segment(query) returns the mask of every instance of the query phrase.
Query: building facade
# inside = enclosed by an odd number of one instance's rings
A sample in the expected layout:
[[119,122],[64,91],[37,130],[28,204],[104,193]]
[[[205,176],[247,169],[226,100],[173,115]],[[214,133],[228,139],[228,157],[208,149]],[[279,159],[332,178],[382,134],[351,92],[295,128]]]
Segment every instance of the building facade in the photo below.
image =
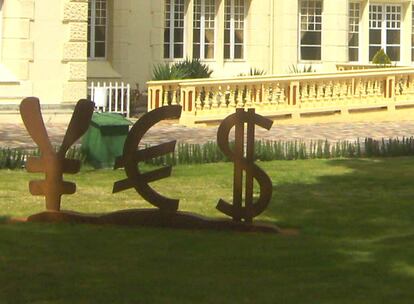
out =
[[87,1],[53,0],[48,1],[44,0],[37,1],[33,0],[0,0],[1,42],[0,67],[0,106],[5,107],[19,103],[24,96],[39,96],[44,104],[54,105],[71,104],[76,100],[85,97],[87,72]]
[[213,77],[231,77],[246,73],[252,68],[262,70],[269,74],[286,74],[293,66],[310,65],[317,71],[333,71],[338,63],[369,64],[377,51],[383,48],[396,65],[411,66],[414,60],[414,18],[413,1],[407,0],[206,0],[1,0],[1,39],[0,100],[1,104],[18,102],[23,96],[36,95],[49,104],[72,102],[86,95],[87,81],[125,81],[133,85],[137,82],[142,90],[151,76],[153,66],[160,63],[177,61],[186,58],[198,58],[209,65],[214,71]]

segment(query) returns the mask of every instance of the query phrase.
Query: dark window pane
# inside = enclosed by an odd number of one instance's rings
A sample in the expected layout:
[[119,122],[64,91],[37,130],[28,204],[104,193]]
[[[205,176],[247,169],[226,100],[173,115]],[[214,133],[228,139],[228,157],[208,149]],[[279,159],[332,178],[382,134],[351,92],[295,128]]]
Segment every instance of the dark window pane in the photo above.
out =
[[174,42],[184,42],[183,29],[174,29]]
[[164,58],[170,58],[170,53],[169,44],[164,44]]
[[414,63],[414,49],[411,50],[411,55],[412,57],[411,58],[413,59],[411,59]]
[[387,44],[400,44],[401,33],[400,30],[387,30]]
[[95,57],[100,58],[104,58],[105,56],[105,42],[97,42],[99,43],[95,43]]
[[304,60],[321,60],[321,47],[301,47],[301,59]]
[[224,58],[226,59],[230,59],[230,47],[229,45],[225,45],[224,48]]
[[349,51],[349,61],[354,62],[359,60],[358,53],[358,49],[356,48],[350,48]]
[[174,58],[182,58],[183,56],[183,44],[174,44]]
[[356,33],[350,33],[349,36],[349,46],[358,46],[359,44],[359,35]]
[[230,32],[229,30],[225,30],[224,35],[224,42],[226,43],[230,43]]
[[243,57],[243,46],[241,45],[236,45],[235,47],[235,51],[234,58],[237,59],[242,59]]
[[200,30],[198,29],[194,29],[193,32],[193,42],[196,43],[200,43]]
[[201,55],[200,54],[200,45],[198,44],[194,44],[193,47],[193,56],[194,58],[198,58],[199,59]]
[[369,51],[369,60],[372,61],[372,60],[375,55],[381,48],[380,46],[370,46]]
[[170,33],[169,29],[165,29],[164,32],[164,43],[169,43],[170,41]]
[[105,41],[106,32],[105,31],[105,27],[103,26],[96,26],[95,29],[95,40],[98,41]]
[[369,38],[369,43],[372,44],[381,44],[381,30],[375,30],[371,29],[370,31]]
[[302,32],[301,35],[301,44],[304,45],[320,45],[321,43],[321,33],[319,32]]
[[391,61],[400,61],[400,47],[387,47],[386,52],[389,57],[390,57]]

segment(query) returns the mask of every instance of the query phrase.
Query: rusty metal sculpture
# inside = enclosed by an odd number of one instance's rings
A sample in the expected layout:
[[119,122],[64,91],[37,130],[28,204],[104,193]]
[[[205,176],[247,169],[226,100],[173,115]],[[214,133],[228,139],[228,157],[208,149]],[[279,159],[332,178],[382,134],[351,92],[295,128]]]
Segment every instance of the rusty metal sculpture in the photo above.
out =
[[113,193],[115,193],[133,188],[147,201],[157,207],[162,211],[171,212],[178,211],[179,200],[172,199],[162,196],[151,188],[148,184],[155,181],[171,176],[172,167],[170,166],[146,173],[141,173],[138,167],[138,163],[149,159],[161,156],[165,154],[174,152],[176,141],[169,142],[143,150],[136,151],[142,139],[149,129],[162,120],[176,118],[180,118],[182,109],[181,106],[167,106],[159,108],[148,113],[136,122],[129,133],[124,146],[123,156],[117,159],[115,165],[115,169],[124,167],[128,178],[114,183],[113,189]]
[[[249,109],[247,112],[243,109],[237,109],[235,113],[226,118],[219,127],[217,137],[218,144],[223,153],[231,159],[234,163],[233,205],[221,200],[218,202],[217,209],[229,216],[233,217],[233,220],[239,222],[243,220],[248,223],[252,223],[253,219],[264,211],[267,207],[271,199],[272,193],[272,182],[268,175],[257,166],[254,162],[255,124],[270,131],[273,122],[255,113],[255,109]],[[260,196],[256,203],[253,202],[253,193],[254,179],[256,179],[260,186]],[[229,138],[230,131],[235,126],[235,143],[234,150],[230,149]],[[246,171],[245,190],[245,207],[242,206],[243,190],[243,171]],[[247,137],[246,146],[244,143],[245,131],[245,123],[247,123]],[[246,155],[243,154],[246,147]]]
[[61,196],[67,194],[74,194],[76,191],[76,184],[64,181],[63,176],[64,173],[75,174],[79,172],[80,168],[80,161],[65,158],[66,153],[71,146],[87,131],[92,115],[94,107],[93,103],[87,100],[80,100],[76,106],[67,131],[59,150],[55,152],[49,139],[42,116],[39,99],[30,97],[23,100],[20,106],[20,111],[22,119],[28,132],[39,148],[42,155],[38,158],[29,158],[26,165],[27,171],[33,173],[45,173],[45,180],[37,181],[31,181],[29,185],[30,193],[36,196],[45,196],[47,211],[60,211]]
[[[207,218],[191,213],[178,211],[179,201],[162,196],[150,187],[149,183],[171,176],[172,167],[166,167],[143,174],[139,169],[139,162],[173,152],[177,141],[173,141],[142,150],[138,149],[142,139],[151,127],[162,120],[180,117],[182,109],[180,106],[169,106],[160,108],[146,114],[136,122],[129,133],[124,146],[123,155],[116,160],[115,168],[125,168],[127,178],[114,183],[113,194],[133,187],[145,200],[159,208],[122,210],[106,214],[83,214],[70,211],[60,211],[60,202],[62,194],[73,194],[77,185],[63,181],[62,173],[78,173],[80,166],[79,162],[65,158],[66,151],[87,129],[92,115],[93,103],[83,100],[78,103],[59,152],[55,153],[49,140],[41,115],[39,101],[35,98],[28,98],[21,103],[21,115],[30,135],[39,146],[42,153],[40,158],[32,158],[27,161],[28,172],[45,172],[47,178],[43,181],[31,181],[30,190],[33,195],[46,195],[46,206],[48,211],[29,216],[27,222],[57,222],[146,226],[188,229],[203,229],[249,231],[273,233],[284,233],[281,229],[271,224],[252,222],[254,217],[264,211],[270,200],[272,192],[272,184],[269,177],[258,167],[254,164],[254,142],[255,124],[269,130],[273,122],[256,114],[253,108],[246,112],[242,109],[225,119],[219,128],[217,136],[219,146],[228,157],[235,163],[234,176],[233,206],[220,199],[217,209],[234,218],[232,220]],[[229,133],[234,126],[236,130],[236,144],[233,151],[229,146]],[[256,203],[253,202],[253,187],[255,178],[260,185],[260,196]],[[246,205],[242,207],[243,171],[246,171]],[[244,124],[247,124],[246,156],[244,156]]]

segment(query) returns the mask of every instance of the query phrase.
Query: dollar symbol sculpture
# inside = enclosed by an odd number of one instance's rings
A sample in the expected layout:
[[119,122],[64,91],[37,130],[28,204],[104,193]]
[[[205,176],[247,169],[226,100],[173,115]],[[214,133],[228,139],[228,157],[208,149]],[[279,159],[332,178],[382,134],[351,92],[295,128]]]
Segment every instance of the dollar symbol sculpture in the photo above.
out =
[[[217,209],[227,215],[232,217],[234,221],[252,223],[253,219],[264,211],[267,207],[271,199],[272,193],[272,183],[268,175],[257,166],[254,161],[255,124],[270,131],[273,122],[255,113],[255,109],[249,109],[247,112],[243,109],[237,109],[235,114],[232,114],[223,121],[218,130],[217,139],[218,145],[224,154],[234,162],[233,204],[230,204],[221,199],[218,203]],[[254,204],[253,197],[254,179],[256,179],[260,186],[260,197]],[[229,139],[230,131],[235,126],[235,141],[234,152],[229,145]],[[243,171],[245,171],[245,206],[242,205],[243,195]],[[245,148],[244,140],[245,130],[245,123],[247,123],[247,131],[246,156],[244,152]]]
[[27,171],[33,173],[45,173],[45,180],[35,181],[31,181],[29,185],[30,193],[36,196],[45,196],[47,211],[60,211],[61,196],[65,194],[74,194],[76,191],[76,184],[63,181],[63,173],[75,174],[79,172],[80,168],[80,160],[65,159],[66,153],[72,144],[82,136],[88,129],[94,108],[94,103],[87,100],[80,100],[76,106],[68,128],[59,151],[55,152],[50,141],[42,118],[39,99],[30,96],[22,101],[20,107],[20,111],[22,119],[29,134],[39,147],[41,154],[40,158],[29,157],[26,164]]
[[165,106],[152,111],[146,114],[136,122],[130,131],[124,145],[123,156],[117,159],[115,165],[115,169],[124,167],[128,178],[114,183],[113,189],[113,193],[115,193],[133,188],[146,200],[150,203],[164,211],[173,212],[178,210],[179,200],[171,199],[164,197],[151,188],[148,184],[155,181],[171,176],[172,167],[170,166],[146,173],[141,173],[138,167],[138,163],[149,159],[161,156],[165,154],[173,152],[175,148],[176,141],[169,142],[143,150],[137,150],[140,142],[143,137],[151,127],[162,120],[172,118],[178,118],[181,114],[182,106]]

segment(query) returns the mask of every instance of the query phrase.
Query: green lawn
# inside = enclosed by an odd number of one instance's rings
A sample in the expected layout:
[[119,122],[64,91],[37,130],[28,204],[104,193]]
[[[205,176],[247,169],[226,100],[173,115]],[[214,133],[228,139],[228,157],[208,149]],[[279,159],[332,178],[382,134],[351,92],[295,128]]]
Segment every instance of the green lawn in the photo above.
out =
[[[274,196],[269,208],[259,219],[271,221],[283,228],[299,228],[300,236],[292,236],[156,229],[105,227],[76,225],[0,224],[0,303],[236,303],[316,303],[411,303],[414,299],[414,158],[395,158],[397,159],[280,161],[260,163],[273,179]],[[171,178],[156,183],[155,187],[166,196],[181,199],[180,208],[211,216],[222,216],[214,209],[219,198],[231,199],[232,164],[211,164],[207,165],[175,167]],[[78,182],[78,194],[64,198],[63,208],[89,212],[99,212],[147,206],[133,190],[111,195],[113,181],[124,178],[124,171],[84,169],[81,174],[65,178]],[[27,182],[37,176],[20,171],[0,171],[0,214],[4,217],[22,217],[44,210],[43,199],[29,196]]]

